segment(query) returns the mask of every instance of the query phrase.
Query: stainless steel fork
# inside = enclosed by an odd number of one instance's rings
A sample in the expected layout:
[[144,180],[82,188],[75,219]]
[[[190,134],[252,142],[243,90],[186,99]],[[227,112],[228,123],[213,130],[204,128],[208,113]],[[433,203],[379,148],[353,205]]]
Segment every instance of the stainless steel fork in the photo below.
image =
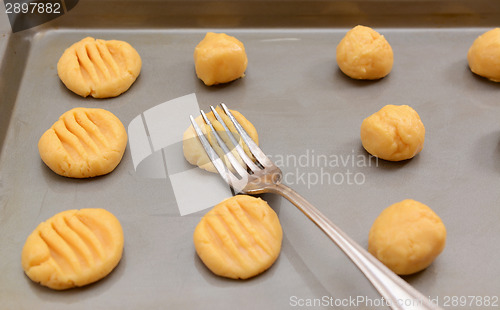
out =
[[[246,166],[245,168],[232,153],[214,128],[206,114],[201,110],[201,114],[210,131],[206,133],[213,136],[226,155],[232,167],[228,167],[214,150],[205,135],[191,115],[190,119],[199,139],[206,151],[211,161],[223,179],[237,192],[251,195],[265,193],[273,193],[281,195],[290,201],[322,230],[351,260],[363,273],[385,300],[392,309],[441,309],[394,273],[348,236],[305,199],[289,187],[282,183],[282,172],[264,153],[249,136],[228,109],[222,102],[221,107],[234,125],[239,134],[231,133],[219,113],[212,106],[211,109],[218,122],[222,124],[232,144],[231,148],[234,147]],[[255,159],[251,159],[245,152],[238,142],[241,137]]]

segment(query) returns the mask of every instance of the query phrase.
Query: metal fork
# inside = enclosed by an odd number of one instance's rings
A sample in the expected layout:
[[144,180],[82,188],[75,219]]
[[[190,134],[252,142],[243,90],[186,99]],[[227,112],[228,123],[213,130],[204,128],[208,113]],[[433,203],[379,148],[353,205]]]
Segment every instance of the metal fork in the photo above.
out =
[[[289,187],[282,183],[282,172],[264,153],[249,136],[231,113],[225,104],[221,103],[222,108],[239,133],[231,133],[219,113],[211,106],[212,111],[217,120],[221,123],[232,143],[231,147],[235,147],[237,152],[246,165],[246,167],[241,166],[240,162],[235,158],[215,129],[204,112],[200,111],[204,121],[208,125],[210,132],[224,152],[232,167],[227,167],[212,147],[205,135],[191,115],[191,122],[201,143],[206,151],[211,161],[221,176],[236,192],[251,195],[265,193],[274,193],[285,197],[319,227],[350,259],[361,271],[381,295],[392,309],[441,309],[398,276],[348,236],[305,199]],[[248,156],[237,141],[241,137],[255,159],[255,161]]]

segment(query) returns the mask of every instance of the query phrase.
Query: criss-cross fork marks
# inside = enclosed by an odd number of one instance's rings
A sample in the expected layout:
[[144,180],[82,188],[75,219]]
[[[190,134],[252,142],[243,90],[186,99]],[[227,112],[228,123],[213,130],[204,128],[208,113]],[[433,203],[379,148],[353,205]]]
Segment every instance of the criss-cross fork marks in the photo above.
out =
[[103,81],[108,81],[121,75],[126,70],[121,65],[124,63],[118,59],[119,55],[112,52],[107,43],[101,40],[94,40],[78,46],[75,51],[82,75],[86,83],[92,84],[96,84]]
[[110,144],[108,139],[106,136],[106,127],[105,122],[96,119],[97,115],[91,115],[83,111],[76,111],[73,113],[68,113],[63,115],[60,120],[53,125],[53,129],[57,137],[60,141],[63,147],[72,159],[77,160],[100,156],[105,152],[110,149]]
[[43,242],[47,245],[50,255],[48,259],[53,261],[54,268],[63,274],[81,274],[83,270],[91,268],[105,259],[109,248],[109,233],[105,227],[98,227],[94,225],[91,227],[85,223],[85,219],[75,215],[73,216],[60,216],[40,227],[39,236]]

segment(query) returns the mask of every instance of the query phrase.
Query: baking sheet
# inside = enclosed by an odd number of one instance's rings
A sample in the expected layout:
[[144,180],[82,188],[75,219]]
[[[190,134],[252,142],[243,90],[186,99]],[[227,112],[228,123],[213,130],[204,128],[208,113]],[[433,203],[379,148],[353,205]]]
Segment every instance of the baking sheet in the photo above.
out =
[[[378,28],[394,49],[395,61],[391,74],[380,81],[354,81],[343,75],[335,64],[335,47],[349,28],[175,28],[157,29],[47,28],[34,32],[29,41],[25,68],[21,75],[12,111],[6,123],[0,165],[0,309],[235,309],[278,309],[301,308],[379,309],[380,297],[363,276],[336,246],[286,200],[272,195],[263,196],[278,214],[284,230],[283,249],[277,262],[264,274],[246,281],[227,280],[212,275],[196,256],[192,242],[192,233],[204,210],[181,217],[169,179],[147,178],[135,172],[129,146],[120,165],[109,175],[87,180],[74,180],[57,176],[40,161],[36,145],[41,134],[65,111],[78,106],[106,108],[117,115],[126,127],[137,115],[168,100],[195,93],[201,109],[222,102],[244,114],[258,129],[263,150],[281,165],[287,183],[308,199],[355,240],[366,247],[369,228],[379,213],[391,204],[407,198],[413,198],[427,204],[441,217],[447,228],[448,235],[446,249],[428,269],[404,279],[445,308],[500,308],[496,306],[453,305],[452,296],[495,300],[500,294],[499,242],[500,168],[499,85],[473,75],[467,67],[466,53],[476,36],[491,28],[412,28],[398,27]],[[122,223],[125,236],[124,256],[115,270],[105,279],[83,288],[56,292],[33,283],[23,274],[19,257],[25,239],[40,222],[63,210],[100,206],[114,213]],[[105,39],[125,40],[136,48],[143,60],[142,74],[128,91],[117,98],[100,100],[78,97],[67,90],[57,77],[56,64],[65,47],[89,35]],[[361,120],[387,104],[409,104],[419,113],[426,128],[425,150],[412,160],[396,163],[375,160],[364,151],[359,140]],[[195,77],[192,55],[194,47],[209,29],[235,35],[244,43],[250,60],[245,78],[224,85],[207,87]]]

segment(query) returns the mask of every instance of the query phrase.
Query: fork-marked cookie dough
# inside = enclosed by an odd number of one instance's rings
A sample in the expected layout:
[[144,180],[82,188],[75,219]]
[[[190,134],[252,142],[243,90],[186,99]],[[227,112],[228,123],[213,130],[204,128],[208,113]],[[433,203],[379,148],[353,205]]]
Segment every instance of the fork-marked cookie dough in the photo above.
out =
[[114,170],[121,160],[127,144],[127,133],[121,121],[112,113],[104,109],[84,108],[75,108],[66,112],[43,134],[38,143],[38,147],[41,158],[48,167],[56,173],[63,176],[75,178],[87,178],[106,174]]
[[193,238],[197,253],[206,266],[214,273],[220,276],[236,279],[246,279],[257,275],[268,269],[275,261],[280,254],[282,239],[282,229],[277,215],[263,199],[245,195],[237,195],[223,201],[217,205],[204,216],[196,227]]
[[115,97],[128,90],[140,73],[142,62],[140,57],[136,50],[128,43],[123,41],[113,40],[107,41],[88,37],[67,48],[57,63],[57,68],[59,77],[66,87],[75,93],[83,97],[90,95],[95,98],[102,98]]
[[28,237],[23,248],[21,256],[21,264],[27,276],[35,282],[56,290],[61,290],[86,285],[104,278],[116,267],[122,256],[124,240],[121,224],[113,214],[103,209],[82,209],[64,211],[55,215],[39,225]]
[[[196,165],[205,170],[216,173],[217,171],[215,167],[210,160],[198,137],[192,125],[183,133],[183,152],[186,159],[191,165]],[[211,131],[209,127],[199,115],[195,120],[198,124],[216,152],[229,168],[231,165],[229,160],[222,149],[218,144],[213,134],[206,134]],[[234,110],[229,110],[242,126],[256,144],[258,145],[258,135],[256,130],[252,123],[245,118],[242,114]],[[217,107],[216,110],[221,117],[228,128],[236,137],[242,147],[251,159],[253,156],[244,142],[239,135],[234,125],[220,107]],[[211,112],[206,114],[215,129],[228,146],[232,146],[232,144],[223,127],[218,121],[213,113]],[[243,165],[245,164],[233,146],[232,148],[230,150],[236,159]]]

